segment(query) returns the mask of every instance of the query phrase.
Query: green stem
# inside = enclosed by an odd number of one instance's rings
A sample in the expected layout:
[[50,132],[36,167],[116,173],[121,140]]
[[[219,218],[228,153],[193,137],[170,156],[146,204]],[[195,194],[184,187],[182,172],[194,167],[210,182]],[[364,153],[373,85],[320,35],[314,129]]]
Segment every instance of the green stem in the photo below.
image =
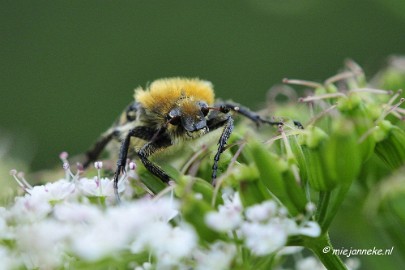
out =
[[346,195],[350,187],[350,185],[346,185],[341,187],[336,190],[337,193],[333,195],[333,196],[330,202],[330,206],[327,215],[319,223],[322,229],[322,231],[327,231],[332,221],[340,207],[343,201],[346,197]]
[[304,245],[312,250],[327,269],[336,270],[347,270],[347,268],[343,262],[338,255],[334,253],[332,244],[331,245],[328,233],[326,233],[317,238],[306,238]]
[[317,221],[320,225],[323,233],[327,231],[327,227],[323,226],[323,224],[326,218],[327,218],[328,208],[331,197],[331,192],[329,191],[321,191],[319,194],[318,206],[317,207],[316,219]]

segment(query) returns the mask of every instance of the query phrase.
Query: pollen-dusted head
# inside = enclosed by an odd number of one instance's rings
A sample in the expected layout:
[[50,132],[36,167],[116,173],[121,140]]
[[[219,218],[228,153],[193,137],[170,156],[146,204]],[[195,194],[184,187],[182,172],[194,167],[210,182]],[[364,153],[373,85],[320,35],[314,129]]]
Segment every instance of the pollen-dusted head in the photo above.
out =
[[168,131],[178,135],[185,134],[192,138],[196,138],[203,135],[209,131],[207,125],[206,117],[209,111],[207,103],[203,101],[196,101],[189,98],[185,98],[178,101],[174,107],[169,111],[167,115],[168,127]]

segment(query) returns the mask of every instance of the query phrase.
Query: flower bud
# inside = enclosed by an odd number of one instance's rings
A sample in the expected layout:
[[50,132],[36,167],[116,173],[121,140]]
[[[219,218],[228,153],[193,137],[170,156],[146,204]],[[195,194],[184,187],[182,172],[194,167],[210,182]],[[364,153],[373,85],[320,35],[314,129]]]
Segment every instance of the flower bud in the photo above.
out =
[[288,209],[290,214],[295,215],[302,211],[304,209],[306,202],[304,191],[300,185],[296,180],[292,171],[287,162],[264,148],[262,144],[258,142],[252,142],[248,144],[252,154],[252,156],[260,176],[259,177],[259,181],[262,185],[282,202],[284,206]]
[[[374,125],[373,121],[375,120],[371,115],[376,115],[381,112],[374,107],[370,105],[366,106],[358,94],[354,93],[349,96],[349,99],[342,99],[338,104],[338,109],[342,112],[346,119],[350,120],[354,125],[354,132],[360,137],[367,133]],[[374,151],[375,143],[373,136],[366,136],[359,143],[361,155],[361,159],[364,161],[368,159],[372,155]],[[369,110],[373,110],[372,114]]]
[[259,142],[254,141],[254,142],[249,143],[249,148],[251,151],[253,159],[258,170],[260,175],[259,177],[264,186],[266,187],[275,195],[281,200],[285,199],[286,195],[285,188],[283,183],[282,174],[280,163],[277,159],[276,155],[271,153]]
[[341,112],[352,113],[356,111],[362,103],[361,97],[357,94],[353,93],[352,94],[347,97],[349,98],[340,98],[338,103],[337,106],[337,107]]
[[324,164],[324,156],[323,158],[325,144],[329,139],[328,135],[321,129],[313,126],[309,126],[306,133],[305,133],[301,142],[302,144],[301,148],[305,158],[307,175],[309,183],[311,187],[318,191],[322,191],[329,190],[335,188],[336,182],[328,178],[327,169]]
[[103,162],[101,161],[98,161],[94,162],[94,167],[98,170],[102,169],[103,165]]
[[299,170],[299,174],[301,181],[301,185],[305,185],[306,184],[308,180],[308,176],[306,162],[305,157],[303,151],[299,142],[303,135],[300,135],[296,136],[289,136],[288,138],[291,149],[296,159]]
[[376,154],[384,161],[389,168],[393,169],[397,168],[401,166],[405,163],[405,131],[396,126],[391,125],[389,121],[381,121],[380,128],[374,137],[379,141],[376,145],[375,150]]
[[350,185],[357,176],[359,174],[362,161],[361,154],[358,142],[358,137],[355,131],[354,124],[348,120],[342,119],[340,120],[336,120],[333,124],[332,131],[329,139],[325,144],[323,150],[323,159],[326,170],[325,170],[327,177],[330,181],[340,185]]
[[325,87],[327,92],[330,93],[335,93],[339,92],[338,89],[335,84],[331,83],[330,83],[325,86],[327,87]]
[[137,166],[135,162],[134,161],[130,161],[132,162],[129,162],[129,169],[131,170],[135,170]]
[[283,174],[284,183],[288,198],[289,202],[293,205],[290,205],[290,203],[286,203],[284,204],[288,209],[290,214],[294,216],[300,213],[306,212],[305,211],[305,207],[307,203],[307,200],[303,186],[303,183],[298,183],[292,171],[290,170],[286,170]]
[[239,191],[241,200],[244,207],[248,207],[262,202],[271,199],[271,196],[269,191],[268,190],[262,183],[259,179],[256,179],[252,180],[248,180],[240,181],[239,185],[240,185]]
[[283,181],[281,168],[280,163],[277,159],[276,155],[269,152],[261,143],[256,141],[253,141],[249,144],[249,148],[257,169],[259,173],[259,183],[262,185],[278,198],[280,201],[289,203],[288,197],[285,188]]
[[383,72],[382,72],[378,78],[378,83],[382,89],[399,89],[405,85],[405,72],[403,69],[393,66],[392,66],[388,68]]
[[303,144],[312,149],[314,149],[321,145],[328,137],[328,135],[321,129],[317,127],[313,126],[311,126],[307,127],[307,133],[304,133],[303,140],[304,140],[302,144]]

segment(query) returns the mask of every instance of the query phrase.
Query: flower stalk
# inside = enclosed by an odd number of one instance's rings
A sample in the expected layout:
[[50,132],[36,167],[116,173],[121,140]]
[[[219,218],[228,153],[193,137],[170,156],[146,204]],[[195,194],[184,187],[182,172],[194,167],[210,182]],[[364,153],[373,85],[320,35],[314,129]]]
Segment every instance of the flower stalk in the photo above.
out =
[[319,237],[315,239],[306,239],[303,244],[314,252],[314,253],[326,268],[326,269],[343,270],[347,270],[346,266],[340,258],[334,251],[334,249],[330,241],[328,233],[324,233]]

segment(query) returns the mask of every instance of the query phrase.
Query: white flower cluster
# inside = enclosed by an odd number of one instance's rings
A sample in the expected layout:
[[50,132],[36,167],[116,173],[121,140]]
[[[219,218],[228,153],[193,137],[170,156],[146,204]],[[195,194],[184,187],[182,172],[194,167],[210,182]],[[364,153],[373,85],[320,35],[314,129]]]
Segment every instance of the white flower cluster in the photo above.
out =
[[[244,209],[237,193],[224,191],[224,204],[220,205],[217,212],[210,212],[205,216],[206,224],[215,231],[229,233],[229,240],[218,240],[208,243],[199,237],[194,227],[184,221],[180,211],[182,203],[171,196],[157,196],[158,200],[148,197],[135,200],[129,200],[117,206],[112,203],[115,199],[112,180],[100,177],[100,171],[95,179],[81,178],[79,174],[73,175],[66,165],[66,178],[53,183],[32,187],[23,179],[18,179],[16,172],[12,173],[20,185],[27,192],[24,196],[16,197],[14,204],[7,208],[0,208],[0,269],[69,269],[79,262],[85,263],[104,262],[114,264],[124,261],[124,268],[131,268],[136,270],[159,269],[179,269],[218,270],[230,269],[240,258],[239,244],[232,232],[236,234],[238,239],[243,239],[244,248],[249,250],[253,255],[260,256],[275,252],[285,246],[288,236],[298,234],[316,237],[320,232],[319,226],[314,222],[308,221],[298,224],[296,220],[287,217],[287,211],[272,200]],[[128,181],[124,175],[119,182],[119,192],[123,193]],[[99,170],[103,164],[97,164]]]
[[[80,178],[79,174],[73,175],[66,165],[66,178],[53,183],[32,187],[23,179],[16,178],[16,172],[12,173],[26,192],[24,196],[16,197],[14,204],[7,208],[0,208],[0,269],[44,269],[69,268],[72,263],[79,261],[92,262],[118,258],[124,254],[133,254],[133,259],[126,260],[127,266],[137,270],[156,269],[190,269],[190,265],[196,269],[228,269],[236,253],[235,246],[219,241],[207,247],[198,247],[198,236],[193,227],[182,220],[179,214],[179,202],[170,196],[153,199],[149,197],[126,202],[118,206],[111,204],[95,203],[90,198],[102,198],[114,201],[113,181],[106,178],[95,177],[94,179]],[[119,192],[124,191],[126,179],[120,179]],[[143,254],[144,261],[135,255]]]
[[93,180],[82,178],[75,181],[68,181],[64,179],[41,186],[37,186],[26,190],[27,194],[22,197],[17,197],[14,204],[8,208],[0,208],[0,241],[7,244],[0,246],[0,269],[10,269],[17,268],[23,265],[29,269],[52,269],[67,265],[72,257],[88,261],[95,261],[108,257],[114,256],[124,251],[129,251],[133,253],[149,252],[150,256],[159,258],[158,264],[162,266],[176,264],[183,258],[189,256],[196,246],[197,240],[196,234],[192,228],[183,222],[178,221],[175,227],[168,222],[178,215],[178,204],[175,200],[163,197],[158,200],[148,199],[141,199],[121,205],[104,207],[99,204],[93,204],[82,195],[101,197],[105,196],[113,198],[112,181],[107,179]]
[[205,220],[208,226],[219,232],[228,232],[231,230],[235,231],[239,237],[243,239],[245,246],[249,248],[253,254],[260,256],[266,255],[274,252],[282,248],[286,245],[289,236],[296,235],[303,235],[311,237],[318,237],[321,232],[319,225],[313,221],[306,220],[299,223],[294,218],[289,218],[287,211],[284,207],[280,207],[275,201],[271,200],[243,209],[238,193],[224,197],[225,204],[219,207],[218,212],[211,212],[207,215]]

